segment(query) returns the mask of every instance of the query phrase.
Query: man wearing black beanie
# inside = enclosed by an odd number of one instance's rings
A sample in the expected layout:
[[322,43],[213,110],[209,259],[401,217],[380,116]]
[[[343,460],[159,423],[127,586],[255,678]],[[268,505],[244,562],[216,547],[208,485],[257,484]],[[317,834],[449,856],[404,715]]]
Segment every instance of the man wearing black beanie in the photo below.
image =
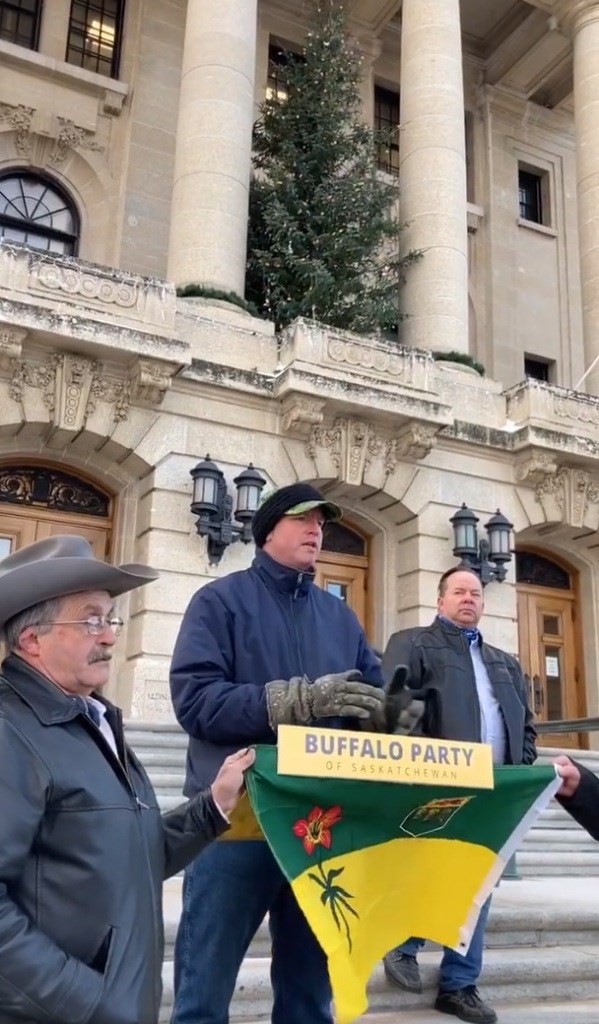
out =
[[[253,743],[274,743],[280,724],[377,729],[385,729],[385,703],[379,664],[352,609],[314,584],[315,567],[327,521],[339,519],[342,511],[309,483],[299,482],[282,488],[269,495],[255,514],[252,529],[257,549],[252,567],[211,582],[195,594],[185,614],[174,651],[171,674],[171,691],[177,719],[190,736],[185,791],[190,796],[210,783],[228,752]],[[230,1002],[239,968],[254,933],[268,912],[272,943],[273,1024],[332,1024],[331,995],[326,959],[265,841],[231,840],[205,852],[186,872],[183,911],[175,952],[175,1007],[171,1024],[228,1024]]]

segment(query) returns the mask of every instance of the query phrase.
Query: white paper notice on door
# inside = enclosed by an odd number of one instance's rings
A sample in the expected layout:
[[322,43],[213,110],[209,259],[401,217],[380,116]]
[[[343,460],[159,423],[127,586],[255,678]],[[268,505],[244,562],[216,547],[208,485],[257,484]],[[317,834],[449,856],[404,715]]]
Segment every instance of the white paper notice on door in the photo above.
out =
[[546,676],[556,678],[554,677],[559,677],[560,673],[559,664],[559,658],[555,656],[546,656]]

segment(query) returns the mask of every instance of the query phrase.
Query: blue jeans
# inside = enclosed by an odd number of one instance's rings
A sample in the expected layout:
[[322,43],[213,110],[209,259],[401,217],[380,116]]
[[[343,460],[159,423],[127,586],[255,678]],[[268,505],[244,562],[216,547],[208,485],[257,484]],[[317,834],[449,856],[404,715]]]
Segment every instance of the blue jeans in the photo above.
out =
[[[491,902],[490,895],[481,910],[468,952],[464,955],[460,954],[449,948],[445,948],[440,967],[439,984],[439,989],[443,991],[453,991],[477,984],[482,968],[484,936]],[[397,949],[402,953],[415,957],[424,944],[425,940],[418,938],[410,938]]]
[[272,944],[271,980],[274,998],[272,1024],[333,1024],[331,1005],[332,997],[326,958],[297,903],[291,889],[264,841],[225,841],[212,844],[186,869],[183,892],[183,913],[177,936],[175,952],[175,1007],[170,1024],[229,1024],[229,1010],[238,972],[251,941],[268,911]]

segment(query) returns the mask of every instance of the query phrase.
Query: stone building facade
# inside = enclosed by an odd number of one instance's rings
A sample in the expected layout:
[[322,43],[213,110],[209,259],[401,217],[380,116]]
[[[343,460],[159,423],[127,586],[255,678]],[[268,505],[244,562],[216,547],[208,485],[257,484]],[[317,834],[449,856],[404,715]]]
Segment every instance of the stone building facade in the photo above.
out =
[[[169,719],[168,664],[181,615],[191,594],[210,578],[250,564],[251,549],[237,542],[214,567],[191,514],[191,470],[208,451],[224,472],[232,496],[234,477],[251,462],[274,488],[299,478],[313,480],[345,508],[347,527],[324,554],[318,580],[352,603],[379,647],[396,628],[427,622],[434,612],[437,574],[453,563],[450,517],[465,502],[484,523],[499,507],[513,524],[516,550],[506,582],[487,587],[486,637],[522,657],[540,718],[575,718],[599,714],[599,75],[599,0],[347,0],[349,26],[363,57],[363,107],[366,120],[400,125],[380,173],[399,171],[406,246],[425,251],[401,295],[407,318],[399,342],[346,335],[302,321],[281,332],[227,303],[177,298],[174,287],[194,282],[243,295],[252,123],[268,87],[276,87],[277,50],[300,46],[311,19],[309,0],[99,0],[94,5],[58,0],[45,4],[10,2],[0,11],[0,554],[52,532],[81,531],[109,559],[147,561],[161,569],[161,579],[130,598],[115,697],[138,718]],[[469,353],[485,364],[486,377],[432,357],[431,351]]]

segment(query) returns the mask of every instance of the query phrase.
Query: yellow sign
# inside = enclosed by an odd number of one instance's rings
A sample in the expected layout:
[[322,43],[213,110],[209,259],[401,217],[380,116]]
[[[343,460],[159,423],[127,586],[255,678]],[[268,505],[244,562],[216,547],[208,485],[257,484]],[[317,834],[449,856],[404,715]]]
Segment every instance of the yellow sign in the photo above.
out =
[[339,778],[487,789],[493,789],[492,748],[486,744],[408,736],[384,735],[366,732],[293,726],[285,725],[278,728],[278,773],[286,775]]

